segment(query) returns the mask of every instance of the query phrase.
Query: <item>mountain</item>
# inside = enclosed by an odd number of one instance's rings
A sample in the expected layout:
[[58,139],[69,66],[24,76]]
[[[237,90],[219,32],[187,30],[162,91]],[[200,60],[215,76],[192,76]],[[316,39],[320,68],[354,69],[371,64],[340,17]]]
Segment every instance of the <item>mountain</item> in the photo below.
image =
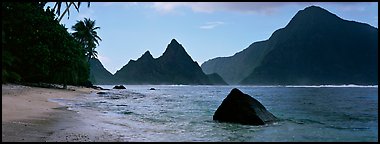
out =
[[110,72],[106,70],[99,60],[95,58],[91,58],[89,62],[90,64],[90,81],[94,84],[98,84],[96,85],[103,84],[112,84],[116,81],[113,79],[113,75]]
[[344,20],[333,14],[319,7],[312,6],[298,12],[284,29],[279,33],[279,37],[274,49],[268,53],[262,61],[261,65],[257,67],[249,76],[242,81],[242,84],[313,84],[378,84],[378,29],[367,24]]
[[242,51],[235,54],[235,55],[228,57],[220,57],[206,61],[201,66],[202,70],[207,74],[217,73],[229,84],[237,84],[249,75],[253,70],[257,66],[272,47],[267,46],[268,44],[268,40],[266,41],[262,41],[253,43],[247,48]]
[[121,69],[116,72],[114,76],[118,81],[120,83],[126,83],[127,80],[129,82],[127,83],[136,84],[151,84],[149,83],[155,84],[159,82],[160,74],[157,72],[159,71],[154,58],[152,56],[149,51],[146,51],[140,58],[135,61],[136,60],[130,60],[127,65],[123,66]]
[[223,79],[221,76],[216,73],[214,73],[206,75],[208,76],[208,78],[212,84],[219,85],[228,85]]
[[145,52],[140,58],[135,61],[133,60],[129,61],[127,65],[124,66],[119,70],[115,73],[114,77],[120,81],[118,82],[129,84],[211,84],[207,76],[203,72],[197,62],[193,61],[191,57],[187,53],[182,45],[178,43],[174,38],[167,47],[163,55],[156,59],[153,58],[149,51]]
[[[225,77],[225,75],[240,75],[243,77],[248,73],[245,71],[251,71],[239,84],[270,85],[308,85],[331,84],[378,84],[378,29],[367,24],[351,21],[344,20],[322,8],[315,6],[310,6],[298,12],[285,27],[275,31],[269,39],[265,41],[254,43],[249,47],[241,52],[231,57],[209,60],[207,66],[205,62],[202,67],[206,74],[214,71],[218,73],[225,79],[231,81],[230,77]],[[226,69],[232,69],[235,63],[235,73],[228,73]],[[240,65],[239,61],[231,61],[233,60],[241,60],[245,62]],[[217,71],[214,67],[222,67],[222,70]],[[218,64],[216,63],[224,63],[227,65]],[[223,70],[225,74],[220,73]],[[257,61],[249,61],[254,59]]]

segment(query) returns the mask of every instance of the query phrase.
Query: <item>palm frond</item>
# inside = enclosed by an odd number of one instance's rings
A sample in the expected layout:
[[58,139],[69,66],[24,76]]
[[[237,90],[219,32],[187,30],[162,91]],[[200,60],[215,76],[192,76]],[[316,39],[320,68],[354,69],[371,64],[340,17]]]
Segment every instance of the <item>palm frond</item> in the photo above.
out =
[[[68,20],[70,16],[70,11],[68,9],[67,11],[68,15]],[[66,6],[69,8],[70,7],[68,3],[66,1]],[[71,3],[73,3],[72,1]]]
[[56,13],[59,17],[60,15],[61,6],[62,2],[56,2],[56,4],[53,9],[55,10],[56,6],[57,8]]
[[79,9],[80,5],[81,2],[78,2],[78,7],[74,2],[73,4],[78,13],[79,13]]
[[[68,15],[68,20],[69,18],[70,12],[69,8],[70,10],[71,5],[74,5],[74,7],[77,11],[78,13],[79,11],[79,10],[81,2],[65,2],[66,6],[66,8],[62,15],[61,14],[61,7],[63,2],[56,2],[53,9],[57,15],[59,18],[60,16],[59,20],[59,22],[66,13],[67,11]],[[90,7],[90,2],[88,2],[88,7]],[[40,3],[43,4],[43,2]]]

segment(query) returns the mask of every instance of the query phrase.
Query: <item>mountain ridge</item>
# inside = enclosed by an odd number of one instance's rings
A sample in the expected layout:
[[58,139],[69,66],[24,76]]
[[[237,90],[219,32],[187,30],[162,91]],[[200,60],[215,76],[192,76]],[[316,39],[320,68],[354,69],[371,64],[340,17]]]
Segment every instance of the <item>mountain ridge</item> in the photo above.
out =
[[118,80],[119,83],[132,84],[202,84],[200,85],[208,84],[212,84],[209,77],[205,74],[203,72],[201,68],[197,62],[193,61],[189,54],[186,51],[183,46],[174,39],[168,44],[164,52],[161,56],[157,58],[153,58],[149,51],[147,51],[139,58],[135,61],[131,60],[113,75]]
[[[234,83],[247,84],[332,84],[336,83],[343,84],[356,83],[369,84],[377,83],[377,50],[377,34],[378,30],[370,25],[351,21],[347,21],[324,9],[316,6],[311,6],[297,12],[296,14],[286,26],[275,31],[269,39],[259,42],[266,43],[258,48],[256,41],[245,49],[232,56],[225,58],[217,58],[209,60],[202,64],[202,69],[206,74],[215,72],[221,75],[226,81],[231,82],[231,77],[238,77],[243,80],[239,82],[235,79]],[[229,73],[229,69],[234,69],[237,73]],[[250,74],[246,77],[247,71],[252,70]],[[362,51],[357,47],[363,47]],[[356,62],[350,59],[354,59],[360,62]],[[260,49],[267,49],[261,52]],[[350,78],[351,75],[357,78]],[[243,57],[238,57],[241,55],[246,55]],[[243,66],[238,64],[243,62]]]
[[90,68],[90,81],[94,84],[113,84],[115,81],[113,77],[112,73],[109,72],[98,59],[94,58],[91,58],[89,62]]

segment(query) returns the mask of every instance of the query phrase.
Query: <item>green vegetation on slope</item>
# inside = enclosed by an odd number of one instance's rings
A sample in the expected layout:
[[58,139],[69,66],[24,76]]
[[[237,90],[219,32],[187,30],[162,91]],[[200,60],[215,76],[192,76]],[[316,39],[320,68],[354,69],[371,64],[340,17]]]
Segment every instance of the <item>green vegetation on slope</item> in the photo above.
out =
[[62,84],[82,85],[88,83],[89,71],[89,67],[83,46],[68,33],[66,28],[55,19],[55,15],[53,11],[49,9],[45,11],[37,2],[31,3],[3,2],[2,7],[2,82],[40,82]]

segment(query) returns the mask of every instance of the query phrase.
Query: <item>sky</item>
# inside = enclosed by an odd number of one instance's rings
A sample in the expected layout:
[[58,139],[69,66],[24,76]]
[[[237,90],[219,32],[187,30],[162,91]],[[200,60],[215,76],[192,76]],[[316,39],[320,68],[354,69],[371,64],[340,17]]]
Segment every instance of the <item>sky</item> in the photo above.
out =
[[[135,60],[142,56],[148,49],[155,59],[161,56],[172,39],[176,39],[185,49],[192,59],[200,65],[207,60],[218,57],[224,57],[231,56],[243,50],[253,43],[259,41],[267,40],[275,30],[285,27],[294,15],[300,10],[312,5],[319,6],[329,11],[346,20],[350,20],[368,24],[374,27],[378,28],[378,2],[235,2],[122,2],[92,2],[88,9],[86,1],[80,5],[79,13],[73,8],[70,9],[70,17],[64,16],[60,23],[65,25],[70,33],[73,32],[71,28],[78,20],[84,20],[85,17],[95,21],[96,26],[101,27],[97,31],[99,35],[102,39],[96,49],[98,52],[98,58],[102,63],[105,68],[113,74],[124,66],[131,60]],[[53,7],[55,3],[50,1],[46,6]]]

